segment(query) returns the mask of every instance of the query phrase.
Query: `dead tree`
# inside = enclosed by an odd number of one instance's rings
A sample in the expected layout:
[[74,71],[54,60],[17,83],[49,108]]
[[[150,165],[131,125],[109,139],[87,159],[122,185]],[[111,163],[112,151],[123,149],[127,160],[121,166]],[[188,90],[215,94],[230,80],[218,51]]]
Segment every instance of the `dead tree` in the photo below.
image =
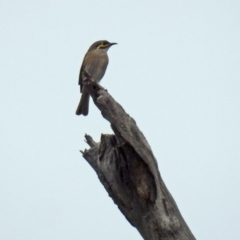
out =
[[99,85],[85,72],[84,84],[90,93],[96,106],[99,108],[104,118],[110,122],[115,135],[102,135],[100,143],[95,142],[89,135],[85,135],[86,141],[91,148],[82,152],[83,156],[96,172],[100,181],[103,185],[110,196],[132,226],[136,227],[139,232],[145,240],[191,240],[195,239],[183,218],[174,200],[163,181],[159,172],[157,162],[149,145],[143,134],[138,128],[134,119],[130,117],[118,103],[112,98],[110,94]]

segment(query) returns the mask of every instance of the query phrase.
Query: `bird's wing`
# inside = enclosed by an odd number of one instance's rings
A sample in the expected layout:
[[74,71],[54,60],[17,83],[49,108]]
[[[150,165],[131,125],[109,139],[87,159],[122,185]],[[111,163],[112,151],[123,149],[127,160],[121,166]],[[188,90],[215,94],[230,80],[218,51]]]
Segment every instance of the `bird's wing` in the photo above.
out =
[[95,54],[89,54],[89,52],[87,52],[84,57],[80,70],[79,76],[79,80],[78,84],[80,85],[80,91],[82,94],[82,72],[85,68],[87,62],[90,66],[92,61],[93,63],[95,59],[96,62],[96,58]]
[[79,74],[79,79],[78,83],[80,86],[80,91],[82,94],[82,72],[84,68],[84,64],[85,60],[84,62],[86,56],[85,54],[85,56],[81,66]]

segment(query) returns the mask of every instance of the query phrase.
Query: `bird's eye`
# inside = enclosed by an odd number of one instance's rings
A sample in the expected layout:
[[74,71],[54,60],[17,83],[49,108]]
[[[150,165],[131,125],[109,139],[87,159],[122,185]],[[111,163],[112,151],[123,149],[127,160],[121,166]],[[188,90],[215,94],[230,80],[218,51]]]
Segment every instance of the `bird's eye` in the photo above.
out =
[[102,44],[102,41],[98,46],[98,48],[101,48]]
[[101,42],[98,47],[98,48],[102,49],[100,48],[105,48],[107,46],[102,42]]

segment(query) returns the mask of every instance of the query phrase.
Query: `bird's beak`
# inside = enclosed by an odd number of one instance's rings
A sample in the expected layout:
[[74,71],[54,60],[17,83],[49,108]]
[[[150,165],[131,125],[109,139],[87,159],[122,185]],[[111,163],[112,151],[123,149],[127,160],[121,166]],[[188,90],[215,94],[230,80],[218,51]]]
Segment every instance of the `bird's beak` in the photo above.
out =
[[110,48],[112,45],[116,45],[118,43],[110,43],[109,46]]

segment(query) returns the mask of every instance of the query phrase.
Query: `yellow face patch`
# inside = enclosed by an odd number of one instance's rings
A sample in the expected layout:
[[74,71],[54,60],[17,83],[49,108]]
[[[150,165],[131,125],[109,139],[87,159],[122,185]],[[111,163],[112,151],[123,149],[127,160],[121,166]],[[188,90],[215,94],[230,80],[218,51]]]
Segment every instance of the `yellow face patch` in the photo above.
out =
[[99,48],[105,48],[109,45],[108,44],[104,44],[102,41],[98,47]]

